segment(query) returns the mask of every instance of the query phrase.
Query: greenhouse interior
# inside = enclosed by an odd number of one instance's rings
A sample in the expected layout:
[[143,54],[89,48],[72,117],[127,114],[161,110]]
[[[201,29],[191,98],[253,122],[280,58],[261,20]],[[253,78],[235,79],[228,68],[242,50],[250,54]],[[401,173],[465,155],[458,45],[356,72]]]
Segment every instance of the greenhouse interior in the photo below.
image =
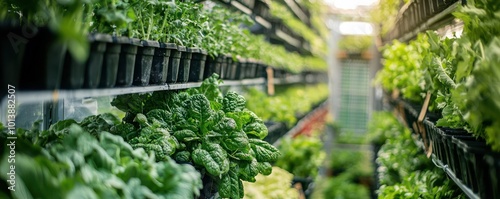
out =
[[0,0],[0,187],[0,198],[11,199],[242,199],[428,199],[443,198],[500,199],[500,1],[491,0],[44,0]]

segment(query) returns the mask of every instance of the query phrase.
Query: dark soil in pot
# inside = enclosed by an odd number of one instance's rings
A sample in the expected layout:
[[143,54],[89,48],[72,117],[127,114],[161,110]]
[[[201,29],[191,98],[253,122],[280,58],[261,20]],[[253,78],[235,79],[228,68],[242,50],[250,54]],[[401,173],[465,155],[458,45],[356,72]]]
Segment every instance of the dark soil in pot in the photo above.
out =
[[160,43],[160,47],[155,49],[155,53],[153,57],[153,61],[151,70],[150,79],[150,84],[165,84],[167,80],[169,61],[170,56],[173,49],[177,49],[176,45],[172,43]]
[[205,68],[205,64],[207,57],[207,52],[203,50],[200,50],[196,52],[193,51],[192,54],[191,64],[190,68],[189,77],[189,82],[199,82],[203,80],[204,72]]
[[153,63],[153,58],[155,51],[155,49],[159,48],[159,43],[156,41],[141,41],[142,45],[138,47],[137,56],[135,61],[134,74],[134,79],[133,84],[136,85],[141,86],[145,86],[149,84],[150,80],[152,63]]
[[177,81],[179,70],[180,61],[182,53],[186,51],[186,47],[180,46],[178,46],[176,50],[172,50],[171,53],[169,60],[168,72],[167,77],[167,83],[176,83]]
[[134,74],[135,68],[135,62],[136,60],[138,47],[142,46],[141,40],[134,38],[122,38],[125,40],[121,48],[119,62],[117,75],[116,82],[116,86],[121,86],[128,87],[132,85],[133,81]]
[[178,80],[177,82],[184,83],[188,82],[189,78],[190,69],[191,65],[191,62],[193,51],[198,51],[201,49],[195,48],[186,48],[186,52],[184,52],[182,53],[179,67]]

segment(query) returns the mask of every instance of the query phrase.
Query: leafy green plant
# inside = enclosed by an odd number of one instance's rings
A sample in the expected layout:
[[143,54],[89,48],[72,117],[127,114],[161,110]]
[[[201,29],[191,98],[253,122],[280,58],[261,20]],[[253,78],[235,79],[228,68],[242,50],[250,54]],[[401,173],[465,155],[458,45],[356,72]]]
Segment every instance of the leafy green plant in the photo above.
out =
[[[446,198],[464,198],[463,193],[456,188],[453,183],[446,176],[441,169],[434,166],[430,159],[426,157],[422,148],[418,147],[414,144],[410,133],[408,129],[405,128],[397,135],[389,137],[378,153],[377,163],[381,166],[377,169],[379,173],[378,178],[381,186],[378,191],[379,197],[388,198],[398,198],[402,197],[415,198],[434,198],[438,196]],[[394,122],[394,128],[398,129],[403,126]]]
[[[414,144],[409,130],[403,127],[403,131],[399,132],[397,136],[392,137],[386,141],[379,151],[378,154],[377,163],[381,166],[378,168],[379,176],[378,175],[380,184],[393,185],[400,182],[414,171],[426,169],[435,167],[432,164],[424,154],[423,150]],[[394,124],[397,128],[401,128],[402,124]],[[405,157],[405,161],[401,160]]]
[[266,176],[260,174],[256,176],[256,182],[252,183],[247,182],[243,182],[245,193],[244,199],[251,199],[274,198],[288,198],[292,199],[295,198],[299,198],[299,194],[297,190],[291,187],[293,175],[285,170],[275,166],[272,169],[273,171],[270,175]]
[[352,181],[352,177],[347,172],[338,176],[331,178],[326,182],[327,184],[323,194],[324,194],[324,198],[335,198],[356,199],[366,199],[370,198],[369,191],[367,187],[360,184],[355,183]]
[[[313,106],[325,100],[328,96],[328,86],[325,84],[316,84],[318,85],[299,86],[295,86],[288,88],[282,89],[273,96],[269,96],[265,93],[256,89],[249,89],[246,94],[247,102],[246,107],[254,112],[265,120],[272,121],[284,122],[289,126],[294,125],[297,119],[297,117],[305,114],[311,110]],[[296,106],[297,104],[301,104],[301,106]]]
[[372,114],[372,117],[368,125],[368,133],[367,140],[374,144],[383,145],[386,141],[386,140],[391,138],[400,134],[400,132],[404,131],[404,127],[399,125],[399,122],[394,115],[390,112],[376,112]]
[[392,91],[397,89],[401,91],[403,97],[411,101],[419,103],[423,102],[424,95],[422,85],[420,84],[422,78],[421,67],[424,53],[429,48],[427,43],[420,41],[426,41],[426,36],[420,35],[415,41],[411,41],[408,45],[395,40],[392,44],[385,47],[383,53],[384,63],[383,61],[384,68],[378,72],[375,81],[381,84],[383,88],[388,91]]
[[475,64],[470,76],[467,78],[466,83],[456,90],[460,95],[455,94],[454,97],[460,97],[464,100],[460,104],[461,109],[464,113],[464,118],[470,125],[472,131],[477,135],[485,138],[487,143],[491,145],[493,150],[500,151],[500,139],[498,135],[498,129],[500,129],[500,117],[497,112],[500,111],[500,103],[499,99],[500,95],[500,91],[496,85],[500,80],[500,71],[497,66],[500,62],[499,56],[500,54],[500,38],[494,38],[488,46],[486,46],[482,52],[482,56],[480,56]]
[[118,36],[131,36],[132,32],[127,30],[131,29],[130,23],[135,20],[133,10],[130,5],[127,1],[117,0],[104,0],[96,3],[93,11],[95,15],[92,19],[93,20],[92,27],[92,31],[96,32],[115,35]]
[[319,168],[323,162],[326,154],[322,151],[323,143],[319,138],[315,137],[302,136],[304,135],[293,138],[286,138],[282,139],[278,148],[282,155],[278,159],[275,164],[277,166],[286,170],[290,172],[294,175],[298,177],[309,177],[314,178],[317,176]]
[[[499,9],[494,6],[498,2],[485,0],[473,2],[460,8],[454,15],[464,21],[464,34],[459,38],[442,38],[433,32],[427,32],[426,36],[422,35],[408,45],[402,45],[396,42],[387,52],[386,67],[377,78],[387,90],[400,89],[405,98],[418,102],[418,95],[422,95],[422,91],[429,91],[432,95],[430,106],[430,110],[441,113],[442,117],[437,122],[437,126],[456,128],[464,128],[478,137],[485,138],[494,150],[500,150],[500,141],[494,129],[498,128],[496,112],[498,107],[493,100],[497,98],[497,93],[491,85],[495,85],[499,78],[495,67],[497,54],[498,40],[493,33],[500,31],[495,25],[498,21],[494,13]],[[414,70],[422,74],[418,83],[412,78],[406,78],[404,74],[413,74]],[[410,60],[407,65],[403,64],[404,60]],[[411,65],[420,65],[420,67],[407,67]],[[410,55],[417,52],[418,56]],[[406,67],[396,67],[402,64]]]
[[[218,87],[219,82],[218,75],[206,79],[199,88],[193,88],[181,93],[159,92],[144,96],[135,96],[140,100],[133,100],[131,104],[126,100],[120,98],[130,98],[130,96],[118,96],[114,104],[118,107],[126,107],[122,110],[142,111],[142,113],[134,113],[128,112],[129,116],[135,114],[135,119],[131,124],[136,126],[139,121],[142,135],[145,124],[147,128],[157,128],[153,131],[163,131],[154,136],[147,135],[144,139],[140,137],[126,136],[132,140],[138,139],[138,143],[152,143],[151,147],[145,148],[155,152],[159,149],[172,148],[166,155],[171,155],[177,162],[188,162],[193,164],[204,173],[214,179],[219,187],[219,194],[225,198],[243,198],[242,180],[251,182],[255,182],[255,177],[258,173],[269,175],[272,169],[270,163],[276,161],[280,153],[275,147],[262,140],[267,134],[267,128],[259,117],[245,108],[246,101],[244,97],[233,92],[223,95]],[[158,143],[150,138],[157,139],[159,134],[163,136]]]
[[382,185],[379,191],[379,197],[382,198],[394,199],[397,198],[415,198],[413,199],[422,198],[467,198],[463,193],[459,193],[461,190],[457,190],[453,183],[455,183],[447,179],[442,177],[443,173],[436,168],[432,170],[420,171],[415,171],[409,174],[407,177],[403,178],[401,183],[391,186]]
[[464,29],[463,38],[459,48],[464,50],[457,54],[457,68],[456,73],[458,81],[456,89],[452,90],[451,101],[455,104],[461,115],[468,125],[466,128],[477,136],[485,138],[487,143],[491,145],[493,150],[500,151],[500,140],[496,131],[499,128],[498,115],[493,113],[499,109],[497,100],[499,93],[494,86],[500,78],[496,64],[498,64],[498,55],[499,41],[498,34],[500,30],[497,25],[498,21],[497,13],[499,9],[498,2],[490,0],[472,1],[453,14],[458,18],[464,21]]
[[[120,137],[103,131],[98,134],[96,138],[76,124],[70,122],[62,121],[53,125],[50,129],[57,129],[64,132],[58,133],[61,137],[43,148],[39,145],[30,141],[41,135],[34,132],[28,135],[31,139],[25,139],[28,134],[21,134],[16,143],[19,148],[16,152],[16,191],[10,193],[15,198],[71,198],[78,197],[101,198],[194,198],[198,196],[201,185],[201,175],[190,165],[179,165],[170,158],[156,163],[154,154],[148,154],[141,148],[135,150]],[[1,178],[6,181],[9,167],[6,154],[2,154],[0,169],[2,173]],[[3,137],[1,141],[5,144],[7,140]],[[35,179],[37,183],[29,183]]]

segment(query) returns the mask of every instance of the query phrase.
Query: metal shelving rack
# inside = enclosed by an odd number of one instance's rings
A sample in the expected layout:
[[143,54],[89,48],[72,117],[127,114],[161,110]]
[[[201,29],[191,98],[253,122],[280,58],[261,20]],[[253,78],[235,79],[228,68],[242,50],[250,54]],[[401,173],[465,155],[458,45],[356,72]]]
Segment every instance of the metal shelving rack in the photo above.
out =
[[454,18],[451,12],[455,11],[458,6],[467,2],[464,0],[415,0],[408,4],[407,4],[400,9],[394,28],[389,33],[385,40],[387,42],[397,39],[404,42],[408,41],[416,37],[418,33],[428,30],[436,29],[443,25],[451,22]]
[[328,111],[328,100],[324,101],[326,102],[321,103],[318,107],[311,111],[304,117],[298,121],[296,125],[289,130],[279,139],[275,142],[273,143],[274,147],[279,145],[282,138],[289,137],[293,137],[299,134],[303,128],[311,122],[314,118],[316,116],[322,112]]
[[436,167],[443,169],[444,171],[465,194],[471,199],[480,199],[480,197],[476,194],[466,185],[459,179],[456,176],[454,172],[450,169],[448,165],[443,164],[440,160],[436,158],[434,154],[433,153],[431,157],[432,159],[433,164],[434,163]]
[[[194,83],[181,83],[161,85],[145,86],[121,87],[116,88],[88,89],[64,90],[31,91],[20,91],[16,93],[16,98],[19,102],[28,103],[32,102],[55,101],[62,99],[75,99],[91,97],[110,96],[127,94],[138,93],[144,93],[157,91],[178,90],[191,88],[200,86],[202,82],[198,82]],[[236,86],[257,85],[265,83],[265,78],[254,78],[256,79],[234,80],[225,80],[221,86]],[[2,98],[2,104],[6,104],[6,98]]]
[[[271,37],[282,41],[291,46],[295,47],[300,52],[306,52],[307,54],[311,54],[310,49],[307,45],[303,45],[302,41],[292,35],[286,33],[278,28],[274,27],[272,23],[265,17],[255,13],[252,9],[240,2],[235,0],[218,0],[216,1],[232,9],[239,11],[248,15],[259,25],[265,28],[265,33]],[[254,1],[260,1],[256,0]]]
[[[22,90],[16,91],[15,95],[17,104],[32,104],[34,103],[43,104],[44,126],[47,127],[54,121],[65,119],[54,115],[61,114],[61,109],[63,109],[65,100],[71,100],[91,98],[107,96],[112,96],[137,93],[145,93],[157,91],[172,91],[198,87],[203,83],[199,82],[193,83],[180,83],[160,85],[123,87],[113,88],[79,89],[67,90],[46,90],[26,91]],[[220,86],[226,87],[233,86],[265,85],[267,79],[262,77],[262,78],[247,79],[241,80],[224,80]],[[7,107],[8,100],[6,96],[1,99],[1,112],[5,113],[3,107]],[[6,122],[6,114],[0,114],[0,122]]]
[[[385,39],[385,43],[395,39],[404,42],[406,42],[416,37],[418,34],[427,30],[434,30],[451,23],[454,19],[452,13],[461,5],[467,4],[465,0],[415,0],[401,8],[398,15],[395,26]],[[480,197],[475,193],[457,177],[453,171],[433,154],[427,155],[432,161],[435,166],[443,170],[450,179],[471,199],[479,199]],[[423,141],[415,135],[413,138],[414,143],[425,151],[425,147]],[[406,124],[406,121],[401,117],[400,113],[397,117],[400,123],[404,124],[411,129],[411,124]],[[418,110],[409,109],[410,114],[418,115]],[[404,106],[405,110],[409,108],[408,106]],[[397,101],[394,103],[402,103]],[[392,108],[398,108],[393,106]]]
[[[471,199],[480,199],[480,197],[476,194],[466,185],[459,179],[456,176],[454,172],[450,169],[448,165],[442,163],[442,161],[437,158],[434,154],[431,154],[430,158],[434,165],[439,168],[443,170],[454,183]],[[416,145],[421,148],[425,150],[425,148],[423,142],[414,137],[413,138],[415,139],[413,139]]]
[[[442,161],[437,158],[433,153],[429,157],[435,166],[443,170],[448,176],[463,192],[465,194],[471,199],[480,199],[480,197],[475,193],[471,190],[471,188],[464,184],[461,180],[457,178],[454,172],[450,169],[448,165],[442,163]],[[412,139],[417,147],[418,147],[426,151],[424,143],[419,138],[416,134],[412,134]],[[399,113],[397,116],[398,121],[406,126],[407,125],[405,119],[400,116],[404,113]],[[416,112],[416,110],[409,110],[409,112]],[[404,108],[406,109],[409,107],[407,106]],[[395,108],[397,107],[393,107],[391,108]]]

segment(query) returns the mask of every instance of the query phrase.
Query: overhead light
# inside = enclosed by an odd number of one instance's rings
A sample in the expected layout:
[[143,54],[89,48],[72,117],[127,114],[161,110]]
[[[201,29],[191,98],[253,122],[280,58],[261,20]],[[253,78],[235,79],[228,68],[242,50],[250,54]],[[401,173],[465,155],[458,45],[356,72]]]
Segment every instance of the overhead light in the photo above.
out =
[[373,27],[371,23],[365,22],[341,22],[339,26],[339,30],[342,35],[372,35],[373,33]]

